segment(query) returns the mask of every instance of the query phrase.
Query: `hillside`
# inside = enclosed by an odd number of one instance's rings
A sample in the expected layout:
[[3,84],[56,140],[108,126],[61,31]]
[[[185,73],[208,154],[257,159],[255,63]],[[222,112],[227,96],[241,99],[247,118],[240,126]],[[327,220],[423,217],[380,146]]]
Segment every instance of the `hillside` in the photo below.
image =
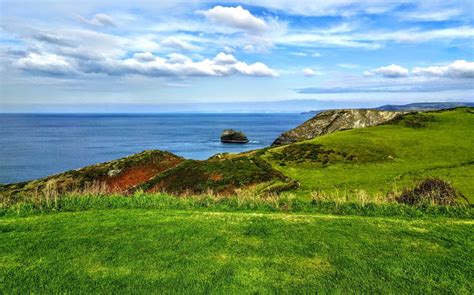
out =
[[474,112],[472,108],[459,108],[459,109],[421,113],[408,114],[390,123],[374,127],[341,131],[292,145],[269,149],[264,156],[275,168],[299,182],[301,186],[297,195],[308,196],[313,190],[330,194],[345,194],[349,197],[358,191],[363,191],[369,194],[384,197],[390,192],[399,190],[427,177],[434,176],[450,181],[458,190],[472,201],[474,200],[474,127]]

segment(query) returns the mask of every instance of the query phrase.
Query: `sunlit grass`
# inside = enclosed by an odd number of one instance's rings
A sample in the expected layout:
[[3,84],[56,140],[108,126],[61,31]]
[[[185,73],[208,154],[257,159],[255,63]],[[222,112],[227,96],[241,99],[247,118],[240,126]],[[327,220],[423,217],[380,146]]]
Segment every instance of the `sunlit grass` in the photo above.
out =
[[309,198],[310,194],[315,191],[333,195],[335,191],[346,191],[353,193],[359,190],[363,190],[372,195],[386,195],[392,191],[397,190],[410,186],[424,178],[437,177],[452,183],[460,192],[472,201],[474,200],[474,127],[474,115],[470,109],[460,109],[456,110],[429,114],[434,117],[434,121],[426,123],[426,126],[415,128],[404,125],[403,121],[390,125],[385,125],[368,128],[343,131],[327,135],[303,143],[320,145],[326,149],[343,152],[354,156],[351,161],[345,160],[340,160],[324,164],[313,161],[287,162],[274,159],[272,155],[283,151],[285,147],[272,148],[265,154],[264,158],[272,163],[275,168],[281,171],[286,175],[300,182],[301,188],[297,193],[300,197]]
[[470,261],[473,254],[472,221],[440,218],[432,219],[399,219],[325,215],[243,212],[207,212],[137,209],[117,209],[98,211],[70,212],[22,217],[3,217],[0,221],[0,282],[4,293],[95,293],[99,292],[118,293],[234,293],[355,292],[360,291],[390,293],[471,293],[473,266]]

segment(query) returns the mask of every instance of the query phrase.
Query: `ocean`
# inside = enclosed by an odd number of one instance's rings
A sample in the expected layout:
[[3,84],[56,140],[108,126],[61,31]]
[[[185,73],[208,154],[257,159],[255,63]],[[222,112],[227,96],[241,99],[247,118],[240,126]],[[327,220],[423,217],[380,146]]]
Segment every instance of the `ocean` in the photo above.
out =
[[[266,113],[262,114],[0,114],[0,183],[14,183],[39,178],[69,170],[119,158],[150,149],[165,150],[190,159],[205,159],[217,153],[230,152],[235,153],[269,146],[278,135],[301,124],[313,115],[307,114],[297,114]],[[246,132],[250,142],[244,145],[234,144],[224,144],[220,142],[220,134],[226,127]]]

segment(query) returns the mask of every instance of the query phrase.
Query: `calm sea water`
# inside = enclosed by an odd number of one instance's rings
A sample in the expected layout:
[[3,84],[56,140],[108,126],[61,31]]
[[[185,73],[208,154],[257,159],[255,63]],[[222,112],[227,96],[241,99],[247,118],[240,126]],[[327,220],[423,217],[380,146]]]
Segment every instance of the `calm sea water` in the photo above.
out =
[[[217,153],[228,152],[237,152],[269,146],[280,133],[295,127],[311,117],[311,115],[291,114],[152,114],[148,115],[122,114],[0,114],[0,183],[13,183],[38,178],[68,170],[115,159],[149,149],[157,149],[169,151],[181,156],[194,159],[205,159]],[[245,131],[251,143],[244,145],[222,144],[219,139],[221,130],[230,128]]]

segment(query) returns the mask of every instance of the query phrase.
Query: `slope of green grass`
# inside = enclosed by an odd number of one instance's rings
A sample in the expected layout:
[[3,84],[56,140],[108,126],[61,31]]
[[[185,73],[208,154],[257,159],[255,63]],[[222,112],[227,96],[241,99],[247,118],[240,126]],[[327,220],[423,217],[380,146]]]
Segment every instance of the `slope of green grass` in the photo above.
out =
[[472,259],[474,254],[473,221],[448,218],[432,218],[416,219],[273,213],[238,213],[129,209],[116,209],[99,211],[69,212],[18,217],[4,217],[0,219],[0,290],[6,294],[29,293],[216,293],[224,294],[233,293],[340,293],[355,292],[378,293],[442,293],[473,294],[474,266]]
[[367,128],[342,131],[292,145],[269,149],[263,157],[276,168],[288,176],[300,182],[301,187],[297,194],[308,197],[310,192],[317,191],[330,194],[363,190],[370,194],[386,195],[390,191],[407,187],[424,178],[431,177],[439,177],[452,183],[458,190],[472,201],[474,200],[474,113],[472,107],[453,110],[409,115],[394,123]]

